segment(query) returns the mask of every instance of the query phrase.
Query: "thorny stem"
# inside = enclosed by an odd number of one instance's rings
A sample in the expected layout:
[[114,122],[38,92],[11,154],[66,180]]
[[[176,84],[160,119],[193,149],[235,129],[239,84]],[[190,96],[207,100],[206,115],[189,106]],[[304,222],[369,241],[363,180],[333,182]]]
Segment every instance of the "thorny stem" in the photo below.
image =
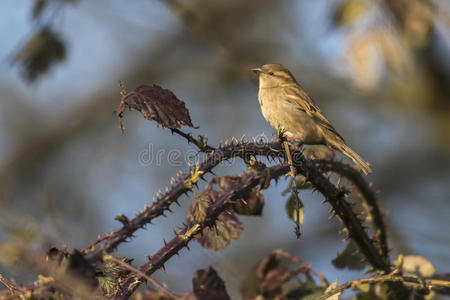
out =
[[185,133],[178,129],[175,128],[170,130],[172,130],[172,132],[176,133],[181,136],[187,139],[188,143],[191,143],[195,145],[199,148],[199,150],[205,153],[209,153],[215,150],[215,148],[207,144],[201,136],[198,137],[198,139],[193,138],[192,135],[188,134]]
[[361,193],[369,208],[368,212],[372,217],[374,229],[374,240],[377,241],[377,246],[381,249],[381,253],[387,262],[389,259],[389,250],[387,240],[386,228],[381,211],[379,207],[376,195],[365,181],[358,171],[348,165],[338,162],[332,162],[324,160],[315,160],[314,163],[317,169],[324,171],[331,171],[339,174],[350,180],[358,189]]
[[[170,205],[177,201],[182,194],[192,190],[194,182],[192,177],[199,177],[208,172],[219,163],[234,157],[244,157],[251,153],[254,155],[261,155],[269,157],[283,157],[283,150],[280,144],[276,142],[264,143],[252,142],[246,142],[242,143],[232,144],[217,149],[209,154],[207,159],[203,163],[196,165],[196,171],[184,176],[163,195],[158,198],[151,207],[146,207],[143,212],[139,213],[125,225],[122,228],[115,230],[108,234],[108,238],[102,244],[98,245],[94,244],[82,250],[86,255],[87,259],[92,263],[102,258],[103,254],[111,252],[121,243],[131,236],[137,230],[143,227],[157,217],[162,215],[169,209]],[[343,197],[343,191],[339,190],[327,179],[323,175],[321,171],[316,169],[312,164],[313,162],[305,160],[298,150],[293,150],[292,156],[301,158],[293,162],[296,167],[298,172],[306,177],[313,185],[317,189],[324,195],[346,227],[349,229],[350,237],[354,240],[373,267],[386,273],[389,273],[390,269],[389,263],[382,257],[368,236],[361,222],[352,210],[351,206]],[[332,165],[336,162],[327,162]]]
[[[238,184],[229,190],[225,192],[213,203],[207,209],[207,214],[203,222],[195,223],[175,233],[175,237],[149,259],[149,261],[140,267],[139,270],[149,276],[159,269],[164,267],[164,263],[174,255],[178,253],[182,249],[187,246],[190,241],[205,228],[213,226],[220,214],[224,211],[244,194],[258,185],[266,181],[268,176],[271,179],[278,178],[289,171],[289,165],[277,165],[277,166],[265,169],[256,175],[245,174]],[[123,282],[115,298],[116,300],[127,299],[142,282],[141,277],[135,274],[130,274]]]

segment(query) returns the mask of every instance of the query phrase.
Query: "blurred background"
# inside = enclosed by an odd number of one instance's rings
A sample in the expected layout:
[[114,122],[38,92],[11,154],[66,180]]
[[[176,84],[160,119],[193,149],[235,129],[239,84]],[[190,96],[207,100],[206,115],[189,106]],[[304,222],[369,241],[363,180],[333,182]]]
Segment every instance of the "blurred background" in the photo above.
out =
[[[201,128],[186,131],[205,135],[212,146],[235,135],[273,137],[273,130],[262,117],[257,99],[257,79],[248,69],[267,63],[282,63],[289,68],[354,150],[371,163],[374,171],[368,178],[380,192],[380,202],[386,213],[393,258],[399,253],[422,255],[433,263],[438,273],[450,272],[450,167],[450,1],[444,0],[247,1],[153,0],[33,0],[25,1],[3,0],[0,15],[0,124],[0,273],[21,283],[30,284],[40,271],[30,272],[32,261],[25,250],[45,251],[51,246],[81,248],[94,241],[97,236],[120,226],[114,217],[122,213],[131,217],[165,187],[178,170],[188,170],[187,160],[201,159],[203,155],[193,156],[196,148],[133,111],[125,116],[125,134],[121,135],[116,117],[112,113],[120,100],[117,80],[123,80],[129,91],[140,84],[157,84],[169,89],[185,102],[194,123]],[[224,279],[231,297],[239,299],[240,284],[255,263],[273,250],[280,248],[304,259],[331,281],[339,277],[339,282],[364,276],[364,271],[337,270],[330,262],[345,245],[338,234],[339,224],[335,219],[328,221],[328,204],[320,205],[322,197],[303,190],[301,196],[305,204],[305,220],[300,241],[295,238],[293,222],[286,217],[282,192],[289,182],[283,180],[264,192],[266,203],[263,217],[239,217],[244,224],[244,232],[225,249],[216,252],[202,248],[196,243],[166,264],[166,273],[158,272],[154,275],[172,290],[181,293],[191,289],[191,273],[212,264]],[[181,208],[167,218],[158,219],[147,231],[138,232],[132,241],[119,247],[118,255],[131,257],[138,266],[173,236],[172,230],[183,221],[190,200],[184,196]],[[234,160],[217,168],[216,175],[237,174],[246,170],[240,160]]]

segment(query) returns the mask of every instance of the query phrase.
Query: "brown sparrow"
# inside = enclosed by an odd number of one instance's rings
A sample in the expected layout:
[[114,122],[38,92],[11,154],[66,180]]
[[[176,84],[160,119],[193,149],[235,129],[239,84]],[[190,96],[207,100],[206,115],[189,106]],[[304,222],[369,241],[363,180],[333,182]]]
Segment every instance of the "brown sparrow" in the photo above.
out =
[[267,64],[259,68],[251,70],[259,75],[259,90],[258,97],[262,113],[265,119],[269,122],[271,126],[278,130],[282,130],[288,140],[298,142],[304,144],[322,144],[339,151],[348,157],[361,168],[365,174],[371,173],[370,164],[363,159],[345,144],[344,140],[331,124],[329,120],[325,117],[318,107],[304,90],[298,83],[290,71],[280,64]]

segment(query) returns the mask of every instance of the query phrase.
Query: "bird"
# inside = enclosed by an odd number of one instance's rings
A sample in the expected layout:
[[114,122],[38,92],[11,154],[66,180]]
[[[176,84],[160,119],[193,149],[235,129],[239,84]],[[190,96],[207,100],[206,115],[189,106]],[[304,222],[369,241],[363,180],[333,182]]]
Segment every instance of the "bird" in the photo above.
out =
[[266,121],[279,132],[283,132],[287,140],[297,142],[307,145],[323,145],[336,150],[342,153],[353,161],[366,175],[372,172],[370,164],[364,160],[345,143],[344,138],[340,135],[321,111],[317,105],[297,81],[290,71],[281,64],[266,64],[260,67],[252,69],[259,77],[259,85],[258,98],[262,113]]

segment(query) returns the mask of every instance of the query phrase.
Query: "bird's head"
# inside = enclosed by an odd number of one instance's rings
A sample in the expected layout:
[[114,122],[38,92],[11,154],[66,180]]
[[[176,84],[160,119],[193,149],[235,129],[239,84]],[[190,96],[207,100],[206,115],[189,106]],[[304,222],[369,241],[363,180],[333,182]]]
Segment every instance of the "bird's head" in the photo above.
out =
[[259,75],[260,88],[272,88],[297,83],[294,77],[289,70],[280,64],[266,64],[261,67],[252,69],[252,71]]

